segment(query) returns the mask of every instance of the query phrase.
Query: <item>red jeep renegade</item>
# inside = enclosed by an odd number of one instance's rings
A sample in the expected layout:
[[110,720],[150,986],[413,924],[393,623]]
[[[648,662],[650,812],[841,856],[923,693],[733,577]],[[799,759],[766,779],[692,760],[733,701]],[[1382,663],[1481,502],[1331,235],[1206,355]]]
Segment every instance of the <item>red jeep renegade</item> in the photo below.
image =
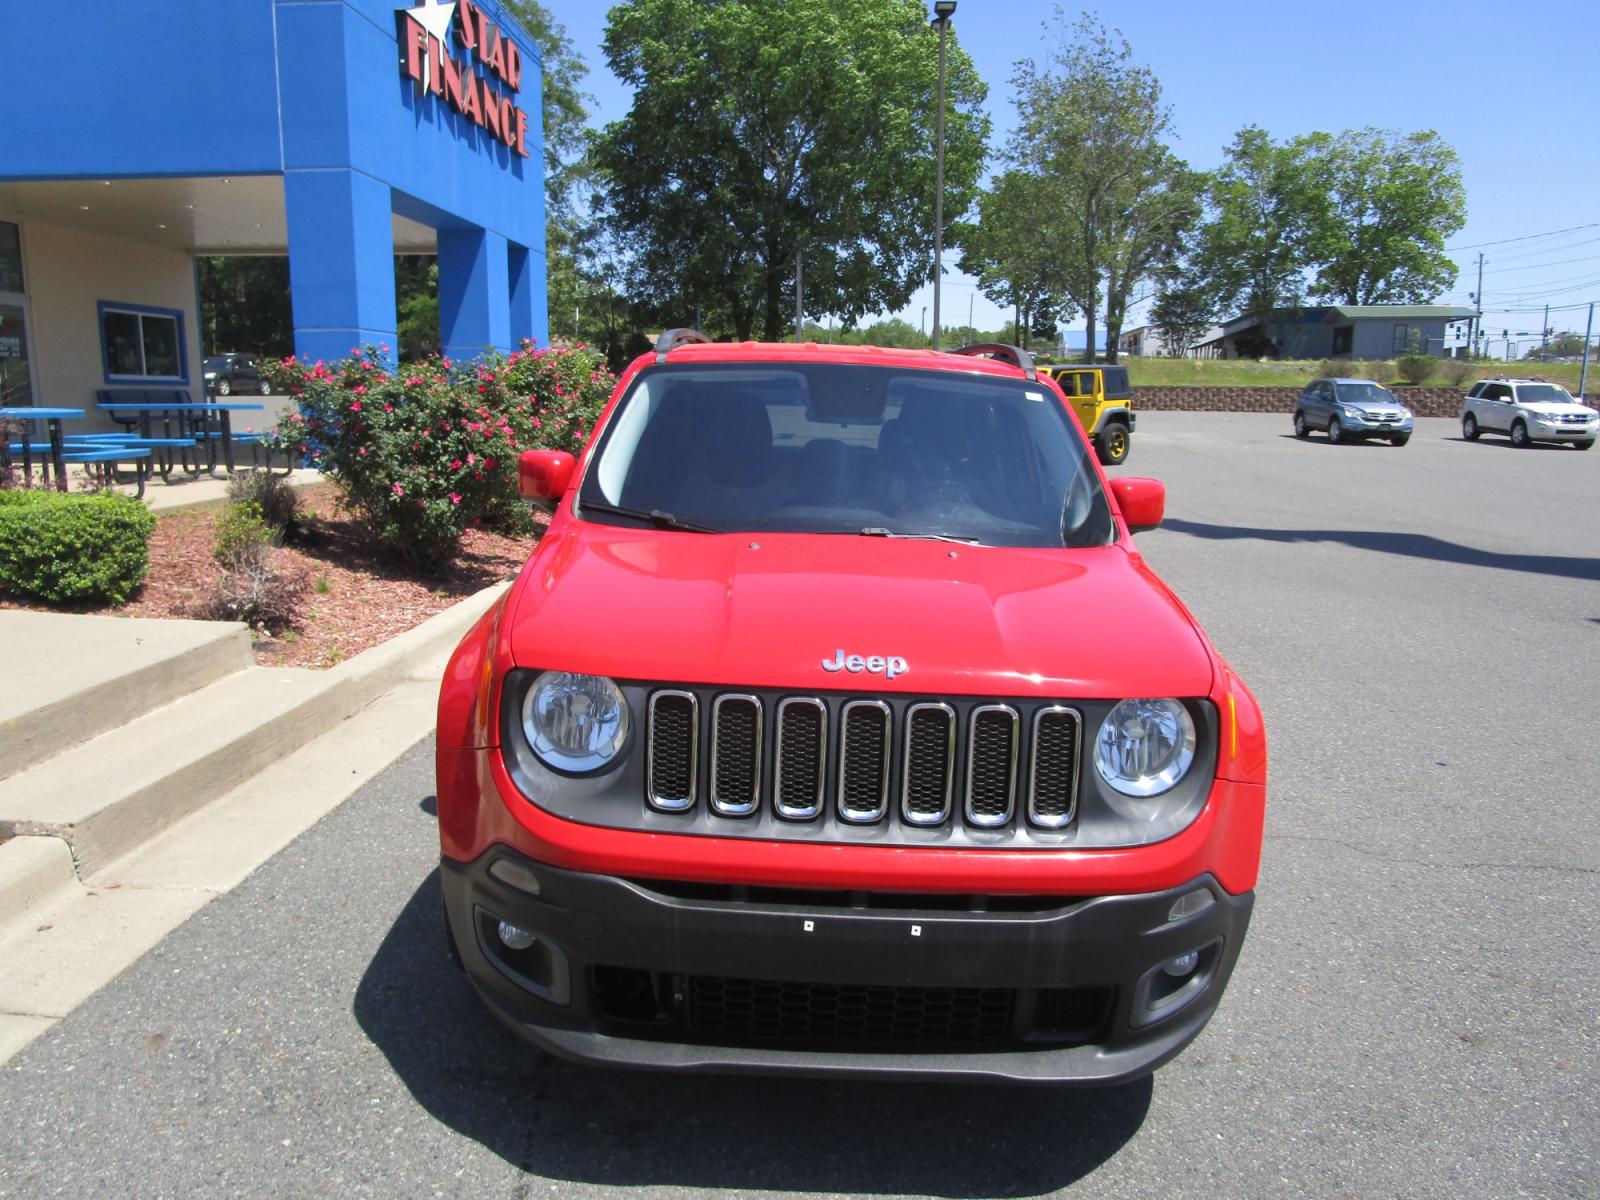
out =
[[1214,1012],[1240,950],[1252,905],[1263,827],[1266,745],[1257,702],[1138,553],[1130,532],[1160,523],[1165,490],[1152,479],[1105,479],[1065,397],[1014,347],[984,346],[953,354],[810,345],[710,344],[692,331],[673,331],[627,370],[581,458],[546,450],[522,455],[523,493],[556,504],[550,527],[513,587],[457,648],[443,683],[438,715],[437,789],[449,947],[491,1012],[541,1048],[577,1061],[655,1068],[1109,1083],[1139,1077],[1180,1052]]

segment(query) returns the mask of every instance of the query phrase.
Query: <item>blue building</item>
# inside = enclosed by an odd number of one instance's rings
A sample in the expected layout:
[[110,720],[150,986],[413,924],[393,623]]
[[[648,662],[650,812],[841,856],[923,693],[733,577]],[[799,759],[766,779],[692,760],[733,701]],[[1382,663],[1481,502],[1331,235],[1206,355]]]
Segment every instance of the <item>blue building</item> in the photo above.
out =
[[395,254],[438,254],[442,347],[455,358],[547,339],[540,61],[538,50],[494,0],[397,6],[394,0],[143,0],[62,5],[5,0],[0,38],[8,48],[8,102],[0,154],[0,403],[91,406],[95,389],[111,386],[186,386],[198,392],[201,377],[196,255],[288,254],[296,352],[312,359],[344,357],[357,344],[396,344]]

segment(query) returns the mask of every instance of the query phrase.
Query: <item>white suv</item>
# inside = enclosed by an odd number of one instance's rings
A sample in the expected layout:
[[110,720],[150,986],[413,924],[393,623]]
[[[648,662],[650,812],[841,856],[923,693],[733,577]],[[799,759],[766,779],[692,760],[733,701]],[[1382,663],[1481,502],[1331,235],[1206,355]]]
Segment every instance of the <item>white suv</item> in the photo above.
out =
[[1464,397],[1461,416],[1463,437],[1471,442],[1485,432],[1506,433],[1514,445],[1525,448],[1535,442],[1568,442],[1585,451],[1593,446],[1600,427],[1600,412],[1576,401],[1562,386],[1539,380],[1506,378],[1479,380]]

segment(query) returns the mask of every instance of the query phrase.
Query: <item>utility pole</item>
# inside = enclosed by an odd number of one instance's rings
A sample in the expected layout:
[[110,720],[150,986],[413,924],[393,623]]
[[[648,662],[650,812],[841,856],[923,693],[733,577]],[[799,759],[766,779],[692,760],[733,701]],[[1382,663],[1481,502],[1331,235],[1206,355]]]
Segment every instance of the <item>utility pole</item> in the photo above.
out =
[[975,331],[973,327],[973,306],[975,299],[975,294],[969,294],[969,319],[965,344],[970,346],[975,335]]
[[941,324],[940,301],[942,268],[946,66],[946,37],[952,16],[957,6],[955,0],[937,0],[934,6],[936,16],[933,22],[939,28],[938,59],[938,87],[936,141],[935,249],[932,307],[933,311],[933,328],[931,348],[937,351],[940,346]]
[[1482,279],[1484,263],[1484,256],[1480,250],[1478,262],[1477,290],[1474,294],[1475,310],[1472,345],[1474,356],[1481,356],[1482,323],[1483,305]]
[[1547,357],[1548,343],[1548,336],[1550,329],[1548,320],[1549,306],[1547,303],[1544,307],[1544,312],[1543,323],[1541,327],[1541,362]]
[[803,250],[797,248],[796,257],[795,307],[795,341],[799,344],[803,339],[803,316],[802,293],[803,265]]
[[1581,403],[1585,394],[1590,353],[1590,341],[1593,332],[1594,314],[1595,305],[1592,301],[1589,306],[1580,377],[1578,398]]

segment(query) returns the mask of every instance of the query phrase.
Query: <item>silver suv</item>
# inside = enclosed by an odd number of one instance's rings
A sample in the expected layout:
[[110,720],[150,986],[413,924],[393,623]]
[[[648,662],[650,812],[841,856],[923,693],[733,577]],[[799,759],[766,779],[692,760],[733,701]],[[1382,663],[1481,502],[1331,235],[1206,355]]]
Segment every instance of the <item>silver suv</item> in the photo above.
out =
[[1461,415],[1463,437],[1469,441],[1477,440],[1482,432],[1506,433],[1514,446],[1527,447],[1536,442],[1570,443],[1585,451],[1593,446],[1600,426],[1600,412],[1576,401],[1562,386],[1541,380],[1500,377],[1478,381],[1464,397]]
[[1412,436],[1414,421],[1412,412],[1399,402],[1392,393],[1373,380],[1350,378],[1327,378],[1310,381],[1296,403],[1293,419],[1295,437],[1306,438],[1312,430],[1325,431],[1331,443],[1376,437],[1387,438],[1394,446],[1404,446]]

